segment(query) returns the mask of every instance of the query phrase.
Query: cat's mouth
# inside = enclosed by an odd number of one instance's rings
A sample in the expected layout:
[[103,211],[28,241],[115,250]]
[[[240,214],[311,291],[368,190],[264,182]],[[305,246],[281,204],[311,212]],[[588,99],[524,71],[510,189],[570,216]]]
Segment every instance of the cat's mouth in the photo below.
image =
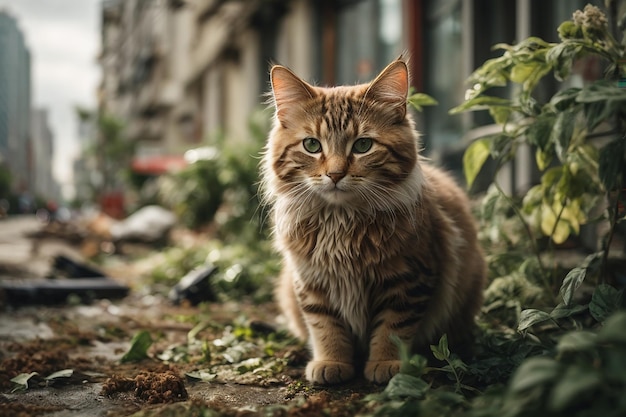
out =
[[349,190],[342,188],[336,184],[332,184],[334,185],[325,189],[321,193],[322,197],[327,201],[335,204],[348,202],[352,198],[352,194]]

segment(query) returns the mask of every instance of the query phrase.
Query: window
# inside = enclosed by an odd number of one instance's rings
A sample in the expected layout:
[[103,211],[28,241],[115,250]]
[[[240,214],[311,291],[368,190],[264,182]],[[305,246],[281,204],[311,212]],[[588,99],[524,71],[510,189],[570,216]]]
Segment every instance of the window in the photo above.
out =
[[345,5],[338,10],[336,24],[337,35],[336,74],[335,80],[337,84],[353,84],[357,82],[367,82],[377,75],[388,63],[399,56],[402,51],[402,0],[365,0],[354,4]]

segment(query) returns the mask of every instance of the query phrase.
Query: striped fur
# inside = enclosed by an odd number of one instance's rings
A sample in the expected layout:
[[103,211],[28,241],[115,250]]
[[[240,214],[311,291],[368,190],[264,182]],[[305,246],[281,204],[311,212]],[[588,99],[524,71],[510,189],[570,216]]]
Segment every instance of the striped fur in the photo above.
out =
[[[485,267],[467,197],[448,175],[424,162],[419,155],[419,140],[412,120],[406,109],[408,73],[405,61],[392,62],[372,83],[348,87],[323,88],[311,86],[282,66],[272,68],[273,97],[276,110],[274,127],[269,136],[262,164],[262,182],[265,201],[271,208],[275,243],[284,260],[283,270],[277,284],[276,297],[293,333],[311,344],[313,357],[306,370],[306,378],[315,383],[333,384],[345,381],[362,371],[367,379],[379,383],[387,382],[399,369],[398,352],[390,337],[394,334],[417,349],[436,342],[443,333],[459,345],[469,343],[474,317],[481,306]],[[363,153],[353,151],[353,145],[358,138],[372,138],[372,147]],[[322,146],[319,152],[308,152],[304,146],[304,138],[316,138]],[[363,369],[359,364],[359,357],[364,359]]]

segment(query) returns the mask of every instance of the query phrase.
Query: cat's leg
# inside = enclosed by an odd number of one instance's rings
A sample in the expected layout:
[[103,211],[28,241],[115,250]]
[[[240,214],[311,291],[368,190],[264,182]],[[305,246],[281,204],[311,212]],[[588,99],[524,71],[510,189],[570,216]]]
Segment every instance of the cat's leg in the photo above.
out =
[[328,385],[341,383],[352,379],[355,373],[353,362],[353,342],[351,334],[347,328],[338,310],[330,304],[322,291],[303,284],[296,284],[296,291],[309,333],[313,358],[307,365],[305,374],[308,381],[318,384]]
[[396,336],[402,343],[412,346],[421,326],[433,293],[433,284],[416,282],[408,284],[405,277],[397,277],[395,285],[389,285],[389,290],[378,295],[378,301],[375,306],[370,334],[369,355],[364,371],[364,376],[370,381],[381,384],[386,382],[399,372],[401,363],[398,348],[392,336]]
[[287,322],[287,327],[295,336],[305,342],[308,338],[308,331],[298,304],[293,285],[294,272],[288,266],[284,266],[276,285],[274,296]]

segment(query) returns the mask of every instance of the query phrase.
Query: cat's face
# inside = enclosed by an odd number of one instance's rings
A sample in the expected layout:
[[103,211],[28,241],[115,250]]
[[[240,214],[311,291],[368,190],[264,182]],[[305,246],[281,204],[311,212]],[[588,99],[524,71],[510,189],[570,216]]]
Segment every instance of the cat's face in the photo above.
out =
[[406,64],[401,60],[390,64],[372,83],[348,87],[323,88],[310,86],[284,67],[277,66],[272,69],[271,76],[276,113],[275,126],[269,137],[264,171],[269,176],[272,192],[299,199],[304,204],[326,203],[332,205],[363,206],[380,210],[395,208],[395,200],[406,200],[408,178],[415,175],[417,159],[417,138],[406,110],[408,76]]

